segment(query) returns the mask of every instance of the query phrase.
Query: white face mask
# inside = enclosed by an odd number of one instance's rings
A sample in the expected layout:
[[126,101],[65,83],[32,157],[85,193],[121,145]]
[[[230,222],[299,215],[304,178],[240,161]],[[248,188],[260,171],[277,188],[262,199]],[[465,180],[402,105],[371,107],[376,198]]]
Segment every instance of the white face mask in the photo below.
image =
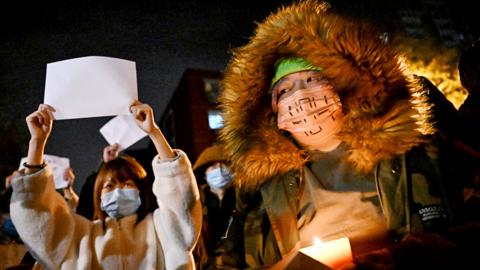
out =
[[101,197],[101,209],[107,213],[110,217],[115,218],[119,218],[131,215],[135,213],[141,204],[141,200],[137,189],[127,188],[116,188],[114,190],[104,194]]
[[228,169],[224,165],[220,165],[219,167],[209,170],[206,173],[206,180],[208,184],[211,188],[218,189],[222,189],[229,185],[232,179],[232,177]]
[[340,140],[336,136],[339,131],[341,131],[343,123],[343,114],[340,99],[334,91],[332,86],[326,82],[311,88],[301,89],[297,90],[289,96],[279,100],[278,105],[277,124],[278,128],[290,132],[295,140],[306,150],[315,150],[325,152],[333,150],[340,144]]

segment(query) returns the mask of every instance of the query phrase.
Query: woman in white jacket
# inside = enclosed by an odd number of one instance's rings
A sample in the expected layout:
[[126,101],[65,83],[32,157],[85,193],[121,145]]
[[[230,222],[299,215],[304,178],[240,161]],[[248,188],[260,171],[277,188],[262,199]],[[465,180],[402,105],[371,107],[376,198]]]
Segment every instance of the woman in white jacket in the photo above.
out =
[[39,263],[46,269],[195,269],[191,252],[197,240],[201,225],[201,209],[196,182],[187,156],[181,150],[172,150],[154,120],[151,106],[135,101],[129,109],[134,116],[139,127],[147,133],[153,142],[158,152],[152,163],[155,179],[152,189],[159,207],[152,213],[146,213],[142,200],[146,193],[142,180],[144,172],[140,165],[131,159],[116,160],[117,165],[107,163],[100,171],[96,181],[94,200],[97,220],[92,222],[74,213],[55,191],[52,179],[52,170],[43,161],[43,154],[48,137],[51,133],[54,108],[44,104],[40,105],[38,110],[29,115],[26,120],[31,136],[25,169],[21,171],[12,182],[13,192],[10,206],[12,219],[21,237]]

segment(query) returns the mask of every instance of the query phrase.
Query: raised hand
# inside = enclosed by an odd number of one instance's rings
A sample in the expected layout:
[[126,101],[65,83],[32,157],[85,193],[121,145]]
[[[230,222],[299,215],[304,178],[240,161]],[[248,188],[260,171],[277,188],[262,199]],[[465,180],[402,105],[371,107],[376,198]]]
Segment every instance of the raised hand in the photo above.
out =
[[[41,104],[37,110],[26,117],[26,121],[31,137],[28,150],[27,159],[26,163],[30,165],[34,165],[39,166],[43,163],[43,156],[46,142],[51,132],[54,118],[52,113],[56,110],[49,105],[45,104]],[[36,171],[42,167],[32,168],[27,167],[24,171],[28,174]]]
[[148,134],[154,144],[157,151],[159,155],[160,159],[171,158],[175,157],[176,153],[172,150],[170,146],[164,137],[160,129],[155,122],[152,108],[147,104],[142,103],[137,100],[132,103],[130,107],[130,111],[133,115],[138,126]]
[[152,108],[147,104],[142,103],[137,100],[132,103],[130,107],[130,111],[133,115],[135,118],[137,125],[148,134],[150,134],[155,131],[159,129],[155,122]]
[[53,116],[54,108],[49,105],[45,104],[40,104],[37,111],[32,113],[26,117],[26,121],[32,140],[36,140],[41,142],[45,142],[48,138],[51,132],[54,117]]
[[66,168],[63,175],[63,179],[69,183],[68,187],[73,187],[75,176],[75,175],[72,168],[70,167],[68,168]]
[[107,146],[103,149],[103,160],[105,163],[118,157],[120,149],[120,145],[118,143],[114,143],[114,144]]

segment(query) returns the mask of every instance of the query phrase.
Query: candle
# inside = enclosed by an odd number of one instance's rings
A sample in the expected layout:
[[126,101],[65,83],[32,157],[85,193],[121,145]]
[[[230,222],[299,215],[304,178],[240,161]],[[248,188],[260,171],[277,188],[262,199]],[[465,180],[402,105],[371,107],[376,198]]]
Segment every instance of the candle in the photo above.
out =
[[300,252],[334,269],[344,264],[352,261],[352,253],[349,239],[345,237],[330,241],[324,242],[320,241],[316,236],[314,239],[314,245],[300,249]]

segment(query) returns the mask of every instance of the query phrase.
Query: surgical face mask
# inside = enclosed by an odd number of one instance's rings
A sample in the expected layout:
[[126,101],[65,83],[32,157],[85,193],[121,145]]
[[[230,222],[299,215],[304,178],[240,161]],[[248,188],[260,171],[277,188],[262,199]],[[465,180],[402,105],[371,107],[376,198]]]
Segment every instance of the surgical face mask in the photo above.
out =
[[218,189],[222,189],[226,187],[231,181],[232,177],[228,169],[223,165],[222,165],[218,167],[207,171],[206,174],[206,180],[208,184],[211,188]]
[[339,131],[341,131],[343,123],[343,114],[340,99],[328,82],[326,82],[314,87],[297,90],[290,95],[278,101],[277,128],[288,131],[299,144],[306,150],[327,152],[333,150],[340,144],[340,140],[336,136]]
[[125,188],[117,188],[110,192],[106,193],[101,196],[101,209],[107,213],[110,217],[115,218],[119,218],[131,215],[135,213],[141,204],[141,200],[137,189]]

